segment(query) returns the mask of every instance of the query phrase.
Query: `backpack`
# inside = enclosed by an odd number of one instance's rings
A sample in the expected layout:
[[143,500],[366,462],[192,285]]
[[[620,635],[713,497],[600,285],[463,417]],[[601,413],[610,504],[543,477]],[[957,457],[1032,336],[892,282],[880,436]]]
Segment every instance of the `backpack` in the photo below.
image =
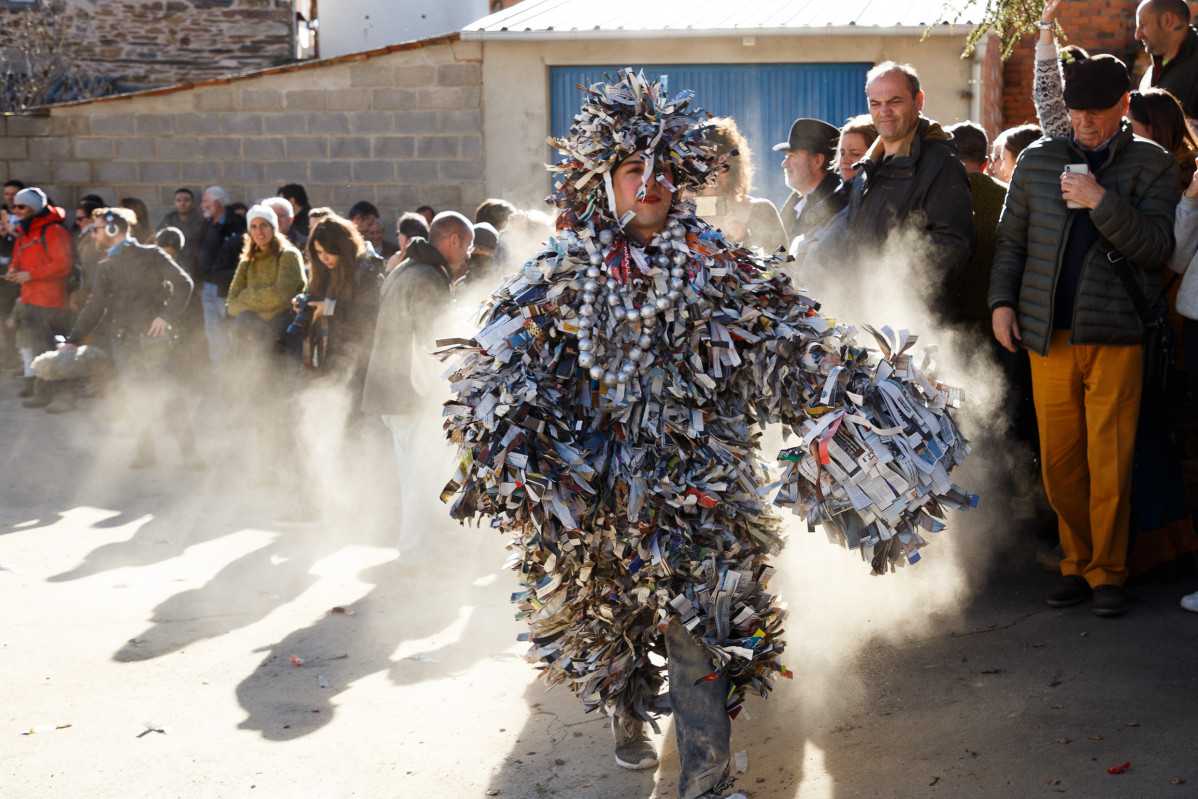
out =
[[[67,284],[67,293],[72,294],[82,288],[84,275],[82,265],[78,263],[72,263],[71,268],[66,278]],[[70,236],[70,231],[62,221],[52,221],[41,227],[40,237],[36,240],[42,247],[45,252],[46,250],[45,242],[47,229],[53,226],[58,226],[63,228]],[[26,242],[20,249],[24,250],[34,242]]]

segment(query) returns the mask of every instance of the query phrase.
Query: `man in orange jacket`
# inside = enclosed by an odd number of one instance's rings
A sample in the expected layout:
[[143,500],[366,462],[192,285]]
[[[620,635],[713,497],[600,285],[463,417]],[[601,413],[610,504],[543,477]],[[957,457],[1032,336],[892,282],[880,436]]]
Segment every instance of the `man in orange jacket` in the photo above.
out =
[[[63,209],[50,205],[44,192],[36,187],[27,187],[16,194],[12,208],[20,220],[12,258],[5,279],[21,285],[20,299],[25,307],[24,324],[28,326],[35,356],[57,348],[56,335],[67,335],[71,328],[67,283],[72,264],[71,235],[63,223],[65,216]],[[51,383],[38,379],[34,397],[22,403],[25,407],[44,408],[52,414],[74,410],[75,398],[73,384],[68,382],[54,390]]]

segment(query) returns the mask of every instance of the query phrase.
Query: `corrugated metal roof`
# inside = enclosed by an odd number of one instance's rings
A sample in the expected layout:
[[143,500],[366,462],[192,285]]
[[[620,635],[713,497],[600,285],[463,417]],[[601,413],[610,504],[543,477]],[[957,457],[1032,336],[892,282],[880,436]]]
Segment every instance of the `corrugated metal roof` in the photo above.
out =
[[737,35],[799,33],[804,31],[853,28],[904,29],[926,28],[948,13],[953,24],[971,26],[980,18],[981,6],[978,0],[962,3],[964,10],[945,12],[946,0],[755,0],[749,3],[732,3],[724,0],[525,0],[518,4],[468,25],[462,32],[467,39],[517,37],[522,34],[537,34],[551,38],[556,34],[564,38],[655,33]]

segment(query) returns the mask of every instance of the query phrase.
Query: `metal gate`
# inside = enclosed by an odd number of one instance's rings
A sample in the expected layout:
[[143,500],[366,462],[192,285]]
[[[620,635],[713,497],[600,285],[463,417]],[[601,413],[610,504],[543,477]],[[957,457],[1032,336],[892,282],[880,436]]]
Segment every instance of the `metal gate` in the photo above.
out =
[[620,66],[633,66],[652,80],[664,77],[671,95],[688,88],[695,91],[695,104],[717,116],[732,116],[750,143],[755,171],[753,194],[771,199],[779,208],[789,194],[780,165],[783,154],[771,152],[772,145],[786,140],[792,120],[801,117],[819,118],[839,127],[849,117],[866,113],[865,76],[873,63],[811,63],[803,64],[642,65],[550,67],[551,132],[555,136],[564,136],[582,104],[582,93],[575,86],[602,81],[605,74],[613,77]]

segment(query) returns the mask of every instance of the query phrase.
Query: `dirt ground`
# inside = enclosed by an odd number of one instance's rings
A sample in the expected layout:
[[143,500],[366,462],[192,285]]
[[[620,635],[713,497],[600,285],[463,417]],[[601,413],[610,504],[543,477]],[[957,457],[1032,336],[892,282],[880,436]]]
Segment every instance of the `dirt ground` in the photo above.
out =
[[[252,439],[209,400],[198,410],[206,472],[186,472],[171,441],[161,441],[156,469],[129,471],[132,442],[110,418],[120,405],[112,399],[83,400],[76,413],[56,417],[19,407],[16,380],[0,382],[0,423],[9,444],[0,481],[0,656],[0,797],[474,797],[630,799],[675,797],[678,763],[668,719],[662,722],[660,770],[631,773],[614,766],[606,720],[583,712],[566,689],[545,690],[524,658],[508,596],[517,587],[500,536],[488,530],[453,531],[452,555],[434,568],[399,567],[394,561],[395,484],[378,430],[369,426],[362,495],[330,502],[322,525],[283,525],[271,520],[294,501],[294,490],[250,488]],[[853,553],[838,552],[819,534],[796,533],[778,562],[781,593],[790,602],[788,665],[795,673],[733,724],[733,751],[746,751],[748,767],[736,784],[754,799],[885,797],[1198,797],[1198,616],[1180,610],[1177,598],[1198,586],[1188,579],[1142,581],[1130,586],[1131,612],[1119,620],[1098,619],[1085,607],[1052,611],[1042,601],[1054,578],[1034,568],[1026,544],[988,539],[1012,509],[984,503],[966,524],[941,536],[919,565],[876,579]]]

